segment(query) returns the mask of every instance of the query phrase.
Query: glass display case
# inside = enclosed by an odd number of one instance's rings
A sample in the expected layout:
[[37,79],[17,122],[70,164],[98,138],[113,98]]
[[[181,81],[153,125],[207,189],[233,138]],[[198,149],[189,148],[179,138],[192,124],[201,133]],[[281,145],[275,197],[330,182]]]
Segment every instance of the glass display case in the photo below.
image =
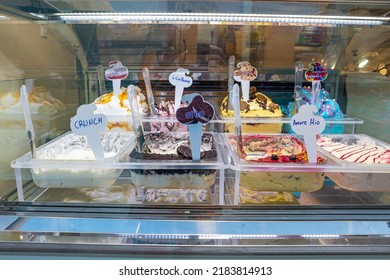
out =
[[[0,2],[0,121],[1,125],[0,178],[0,254],[11,250],[21,255],[35,253],[51,255],[90,256],[158,257],[179,255],[222,256],[352,256],[376,257],[389,255],[390,181],[390,2],[382,0],[318,1],[297,0],[293,1],[120,1],[22,0]],[[324,131],[315,138],[317,162],[308,162],[309,149],[306,138],[294,133],[291,123],[302,105],[312,104],[326,123]],[[96,114],[104,114],[108,123],[95,138],[102,141],[103,161],[94,153],[92,139],[71,131],[72,120],[86,104],[93,104]],[[179,113],[191,107],[194,113],[204,112],[209,104],[213,108],[211,117],[197,116],[190,126],[180,123]],[[178,92],[171,80],[172,73],[191,80],[191,86],[182,87],[184,93],[181,105],[177,106]],[[129,72],[118,84],[107,79],[107,71],[123,65]],[[241,86],[242,96],[234,106],[233,87],[235,83]],[[319,67],[328,74],[312,80],[309,73]],[[22,84],[27,94],[30,114],[26,114],[21,91]],[[195,159],[194,146],[199,141],[200,159]],[[33,134],[28,124],[28,116],[32,118]],[[196,110],[199,94],[202,111]]]

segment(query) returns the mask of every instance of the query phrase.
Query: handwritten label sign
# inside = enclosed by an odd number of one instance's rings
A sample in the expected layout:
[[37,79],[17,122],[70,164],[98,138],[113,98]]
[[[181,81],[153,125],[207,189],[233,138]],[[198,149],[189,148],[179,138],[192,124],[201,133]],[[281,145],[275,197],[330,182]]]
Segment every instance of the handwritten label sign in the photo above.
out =
[[188,106],[179,108],[176,112],[176,116],[179,122],[185,125],[187,125],[189,130],[192,156],[192,160],[200,160],[201,141],[202,131],[202,125],[208,123],[213,119],[214,115],[214,110],[213,106],[209,103],[205,101],[201,95],[197,93],[184,95],[182,101],[182,102],[188,104]]
[[233,76],[234,74],[234,79],[239,82],[241,82],[243,98],[246,101],[250,100],[249,99],[249,93],[250,81],[252,81],[257,78],[258,73],[256,68],[252,66],[251,65],[248,61],[238,62],[237,66],[239,69],[234,71]]
[[308,159],[310,163],[317,163],[316,142],[316,135],[321,133],[325,128],[326,124],[324,118],[314,115],[318,110],[316,106],[312,105],[302,105],[299,110],[299,111],[291,120],[290,124],[293,131],[298,134],[303,135],[306,148],[308,155]]
[[169,82],[173,85],[175,86],[175,101],[174,110],[177,111],[177,110],[180,106],[181,99],[183,94],[184,88],[187,88],[191,86],[193,81],[191,77],[187,76],[190,72],[189,70],[181,68],[180,68],[176,70],[176,72],[171,73],[169,77]]
[[105,130],[107,126],[107,117],[103,114],[92,114],[97,108],[97,106],[93,104],[88,104],[86,105],[81,105],[77,110],[77,115],[71,118],[70,126],[73,133],[77,135],[86,135],[89,144],[97,160],[104,160],[104,153],[102,145],[100,139],[100,132]]
[[118,96],[120,93],[121,80],[126,78],[128,75],[128,70],[125,66],[124,67],[120,61],[112,61],[108,64],[110,68],[105,71],[105,77],[113,82],[113,91],[115,96]]

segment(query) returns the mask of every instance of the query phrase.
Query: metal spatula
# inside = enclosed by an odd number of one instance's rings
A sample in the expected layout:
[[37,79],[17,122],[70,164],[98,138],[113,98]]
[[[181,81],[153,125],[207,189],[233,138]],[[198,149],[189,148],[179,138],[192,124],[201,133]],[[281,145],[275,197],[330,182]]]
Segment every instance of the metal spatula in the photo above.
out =
[[144,132],[141,119],[138,108],[138,102],[136,94],[136,90],[134,86],[133,85],[129,85],[127,89],[129,102],[132,113],[132,117],[134,130],[136,137],[137,144],[136,146],[137,152],[142,153],[147,153],[150,151],[146,143],[144,136]]
[[37,157],[36,150],[35,137],[35,133],[33,125],[30,111],[29,106],[27,89],[28,88],[24,85],[23,84],[20,90],[22,107],[26,126],[26,130],[32,157],[32,158],[36,158]]

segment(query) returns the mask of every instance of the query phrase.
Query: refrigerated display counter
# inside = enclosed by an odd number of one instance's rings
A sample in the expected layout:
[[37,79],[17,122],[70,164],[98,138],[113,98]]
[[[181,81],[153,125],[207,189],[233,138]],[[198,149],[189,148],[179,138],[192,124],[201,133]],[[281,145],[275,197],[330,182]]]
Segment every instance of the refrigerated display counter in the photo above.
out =
[[[124,1],[3,1],[0,5],[0,60],[3,66],[0,70],[1,169],[0,174],[0,254],[13,252],[12,256],[149,258],[154,257],[231,257],[342,257],[385,258],[389,256],[390,178],[389,120],[390,70],[389,2],[385,1]],[[95,106],[109,121],[100,134],[104,159],[97,158],[91,139],[71,131],[71,121],[86,104]],[[316,138],[317,162],[312,162],[306,138],[294,132],[292,121],[302,107],[310,104],[316,108],[315,117],[322,117],[326,125]],[[26,85],[34,136],[25,124],[26,117],[20,93],[22,85]],[[240,85],[242,97],[234,104],[233,84]],[[122,70],[127,69],[119,82],[106,73]],[[199,159],[195,158],[196,138],[200,145]],[[234,116],[234,109],[239,110],[241,117]],[[183,94],[182,104],[175,102]],[[182,122],[183,115],[192,121]],[[94,123],[79,123],[86,127]]]

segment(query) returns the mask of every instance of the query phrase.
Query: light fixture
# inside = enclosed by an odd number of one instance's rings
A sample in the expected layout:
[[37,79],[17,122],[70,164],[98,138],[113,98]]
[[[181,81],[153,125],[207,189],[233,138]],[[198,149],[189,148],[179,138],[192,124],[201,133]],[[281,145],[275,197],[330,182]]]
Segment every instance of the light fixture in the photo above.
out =
[[104,13],[93,12],[89,13],[56,13],[48,16],[48,20],[60,20],[72,23],[88,23],[93,22],[116,23],[197,23],[220,24],[270,23],[289,24],[296,24],[303,25],[307,24],[326,25],[377,25],[386,24],[390,21],[390,17],[369,17],[347,16],[301,15],[275,14],[241,14],[219,13]]
[[38,18],[43,19],[47,19],[47,16],[43,14],[37,13],[28,13],[31,15]]
[[359,62],[358,67],[359,68],[364,68],[368,63],[369,62],[367,58],[364,58]]

